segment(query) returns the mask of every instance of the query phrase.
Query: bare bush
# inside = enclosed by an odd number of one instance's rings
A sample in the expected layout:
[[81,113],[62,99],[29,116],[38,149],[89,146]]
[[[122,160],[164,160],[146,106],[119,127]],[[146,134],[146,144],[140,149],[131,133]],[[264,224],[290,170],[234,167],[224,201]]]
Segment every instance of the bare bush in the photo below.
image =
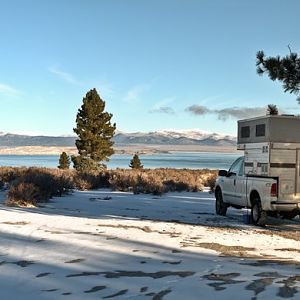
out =
[[35,206],[39,200],[40,191],[39,187],[32,183],[23,182],[17,180],[10,188],[8,192],[6,204],[10,206],[16,205],[19,206]]
[[[157,195],[167,192],[184,191],[201,191],[205,185],[213,189],[217,171],[204,169],[205,170],[173,169],[166,168],[156,169],[124,169],[108,170],[98,173],[81,173],[74,170],[66,170],[43,168],[22,168],[0,167],[0,184],[10,184],[9,197],[9,203],[15,201],[24,204],[27,200],[30,205],[37,202],[45,202],[54,196],[61,196],[74,188],[82,190],[87,190],[105,187],[109,187],[114,190],[125,191],[132,191],[135,193],[151,193]],[[29,191],[34,191],[33,194],[25,194],[25,187],[29,187]],[[22,190],[24,193],[23,200],[21,200]],[[34,194],[38,193],[38,197]]]
[[201,191],[204,186],[209,186],[211,180],[217,177],[217,171],[207,170],[169,169],[161,169],[147,169],[141,170],[119,169],[110,171],[110,178],[109,182],[111,187],[113,190],[128,191],[133,190],[134,193],[148,193],[159,194],[171,191]]

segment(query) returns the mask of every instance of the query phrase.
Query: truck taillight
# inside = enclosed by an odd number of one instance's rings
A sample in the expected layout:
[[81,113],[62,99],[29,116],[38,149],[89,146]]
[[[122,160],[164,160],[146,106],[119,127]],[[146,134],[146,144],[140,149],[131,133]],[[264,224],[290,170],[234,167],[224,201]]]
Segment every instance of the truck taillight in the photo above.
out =
[[278,196],[277,189],[277,183],[273,183],[271,186],[271,190],[270,195],[273,197],[277,197]]

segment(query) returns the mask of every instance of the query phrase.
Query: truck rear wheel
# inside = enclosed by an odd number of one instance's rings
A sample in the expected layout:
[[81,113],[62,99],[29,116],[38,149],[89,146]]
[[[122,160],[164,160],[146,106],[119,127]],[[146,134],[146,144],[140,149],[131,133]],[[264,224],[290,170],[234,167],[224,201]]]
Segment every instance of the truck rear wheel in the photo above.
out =
[[215,198],[216,196],[216,200],[215,207],[217,216],[218,215],[225,216],[227,211],[227,204],[223,202],[222,192],[220,188],[219,187],[216,191]]
[[251,214],[252,220],[254,225],[265,226],[267,219],[267,215],[266,211],[263,211],[262,208],[261,204],[261,200],[257,197],[252,202],[251,210]]

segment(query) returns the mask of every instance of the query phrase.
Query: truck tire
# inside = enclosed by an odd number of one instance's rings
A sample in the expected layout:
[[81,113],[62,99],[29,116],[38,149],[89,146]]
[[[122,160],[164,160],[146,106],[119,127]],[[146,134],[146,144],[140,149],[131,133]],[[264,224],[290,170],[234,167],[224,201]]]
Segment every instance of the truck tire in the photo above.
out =
[[216,201],[215,205],[216,213],[217,215],[226,216],[227,208],[228,207],[226,203],[223,202],[222,192],[220,188],[219,187],[216,191],[215,198],[216,196]]
[[251,214],[252,220],[254,225],[262,226],[264,227],[267,221],[267,212],[263,210],[262,211],[261,201],[259,197],[257,197],[252,201],[251,210]]

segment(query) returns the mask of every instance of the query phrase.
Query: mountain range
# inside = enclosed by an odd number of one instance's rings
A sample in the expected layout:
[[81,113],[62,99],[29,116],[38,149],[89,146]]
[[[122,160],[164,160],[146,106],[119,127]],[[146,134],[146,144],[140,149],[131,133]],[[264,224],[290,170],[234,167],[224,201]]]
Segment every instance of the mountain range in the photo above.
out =
[[[162,131],[128,133],[117,131],[113,139],[116,145],[191,145],[214,146],[236,146],[236,137],[228,135],[225,135],[198,130],[160,130]],[[41,146],[48,147],[52,146],[63,147],[74,147],[76,138],[75,136],[34,136],[0,132],[0,148],[5,148],[29,146]]]

